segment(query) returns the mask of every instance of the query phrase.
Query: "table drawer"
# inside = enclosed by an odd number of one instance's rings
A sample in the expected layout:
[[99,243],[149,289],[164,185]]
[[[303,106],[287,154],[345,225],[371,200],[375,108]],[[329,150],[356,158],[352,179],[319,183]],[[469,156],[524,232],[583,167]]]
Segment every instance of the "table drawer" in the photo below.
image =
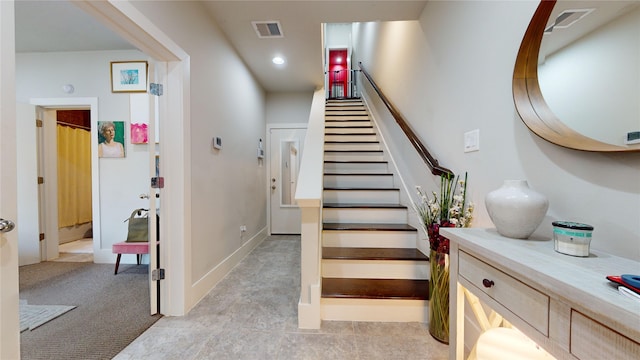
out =
[[640,358],[640,344],[622,335],[578,312],[574,310],[571,313],[571,321],[570,352],[578,358],[583,360],[592,359],[597,359],[636,360]]
[[459,276],[463,277],[474,285],[480,290],[508,309],[514,314],[530,325],[544,335],[548,337],[549,321],[549,305],[550,301],[548,296],[478,259],[460,250],[459,255]]

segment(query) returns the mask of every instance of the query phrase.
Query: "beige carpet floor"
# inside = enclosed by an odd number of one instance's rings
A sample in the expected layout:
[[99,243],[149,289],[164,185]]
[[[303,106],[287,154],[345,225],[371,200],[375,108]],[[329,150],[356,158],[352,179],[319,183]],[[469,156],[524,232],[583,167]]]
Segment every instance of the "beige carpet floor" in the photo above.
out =
[[21,360],[38,359],[111,359],[161,317],[149,315],[148,276],[148,267],[144,265],[122,265],[118,275],[113,275],[113,264],[96,264],[85,262],[44,262],[42,263],[20,267],[20,299],[25,300],[32,305],[62,305],[77,306],[73,310],[42,325],[31,331],[21,332]]

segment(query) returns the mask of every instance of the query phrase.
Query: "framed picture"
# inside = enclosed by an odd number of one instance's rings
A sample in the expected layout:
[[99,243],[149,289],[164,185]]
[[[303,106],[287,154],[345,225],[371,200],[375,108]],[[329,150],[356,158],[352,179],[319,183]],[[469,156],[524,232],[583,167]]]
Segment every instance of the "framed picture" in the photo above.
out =
[[125,127],[125,122],[121,121],[98,121],[98,156],[101,158],[121,158],[125,157],[124,141],[125,141],[124,133]]
[[127,62],[111,62],[111,80],[112,92],[116,93],[121,92],[147,92],[147,73],[148,65],[147,61],[131,61]]

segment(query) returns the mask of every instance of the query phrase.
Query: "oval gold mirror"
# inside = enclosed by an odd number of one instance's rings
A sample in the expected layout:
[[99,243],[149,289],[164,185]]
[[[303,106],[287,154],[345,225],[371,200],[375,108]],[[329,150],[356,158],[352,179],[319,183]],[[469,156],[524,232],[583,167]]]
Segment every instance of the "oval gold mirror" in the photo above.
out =
[[[640,109],[637,95],[630,95],[633,100],[630,110],[621,115],[615,112],[619,107],[609,111],[605,110],[604,115],[598,115],[596,122],[603,126],[595,133],[602,132],[604,128],[616,128],[612,122],[624,117],[627,124],[621,126],[622,130],[617,129],[614,136],[621,139],[617,141],[606,141],[584,132],[577,126],[569,126],[576,121],[563,121],[557,114],[549,105],[552,99],[544,99],[550,93],[541,91],[541,82],[547,86],[564,85],[564,80],[549,80],[541,81],[539,65],[541,60],[546,61],[547,52],[541,54],[541,45],[546,33],[564,31],[581,16],[580,12],[597,14],[598,9],[594,7],[566,10],[559,14],[560,8],[554,9],[557,0],[542,0],[539,5],[527,29],[517,56],[513,77],[513,95],[516,108],[525,125],[535,134],[552,143],[568,148],[587,151],[613,152],[640,151],[640,144],[633,141],[625,143],[627,133],[640,132]],[[594,114],[587,106],[596,101],[587,100],[579,100],[572,102],[578,97],[574,89],[561,100],[555,102],[578,111],[587,117]],[[604,86],[590,79],[584,79],[589,73],[579,72],[577,76],[584,80],[581,88],[591,88],[601,91],[610,91],[612,86]],[[634,70],[626,75],[632,78],[632,87],[639,88],[640,78],[634,78],[634,74],[639,74],[638,70]],[[612,10],[616,16],[630,12],[630,5],[623,9]],[[638,23],[637,19],[640,14],[640,7],[635,7],[631,23]],[[605,1],[592,1],[590,5],[608,3]],[[582,41],[586,36],[581,34],[574,36]],[[569,6],[577,6],[577,1],[571,1]],[[603,104],[612,102],[598,98]],[[578,58],[583,64],[585,58],[584,55]],[[596,72],[601,73],[604,69],[600,67]],[[598,48],[599,53],[607,52]],[[614,53],[618,58],[625,57]],[[563,49],[569,47],[565,42]],[[637,0],[633,5],[639,5]],[[612,42],[607,38],[606,43]],[[613,81],[610,77],[607,81]]]

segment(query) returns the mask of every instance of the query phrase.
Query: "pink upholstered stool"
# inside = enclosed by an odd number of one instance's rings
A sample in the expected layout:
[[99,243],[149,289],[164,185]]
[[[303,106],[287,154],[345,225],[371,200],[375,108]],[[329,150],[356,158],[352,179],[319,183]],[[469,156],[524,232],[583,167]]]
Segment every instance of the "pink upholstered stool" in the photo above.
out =
[[140,265],[141,261],[141,255],[149,253],[149,242],[120,242],[112,245],[112,252],[118,255],[115,264],[115,270],[114,274],[117,274],[122,253],[123,254],[137,254],[137,264]]

